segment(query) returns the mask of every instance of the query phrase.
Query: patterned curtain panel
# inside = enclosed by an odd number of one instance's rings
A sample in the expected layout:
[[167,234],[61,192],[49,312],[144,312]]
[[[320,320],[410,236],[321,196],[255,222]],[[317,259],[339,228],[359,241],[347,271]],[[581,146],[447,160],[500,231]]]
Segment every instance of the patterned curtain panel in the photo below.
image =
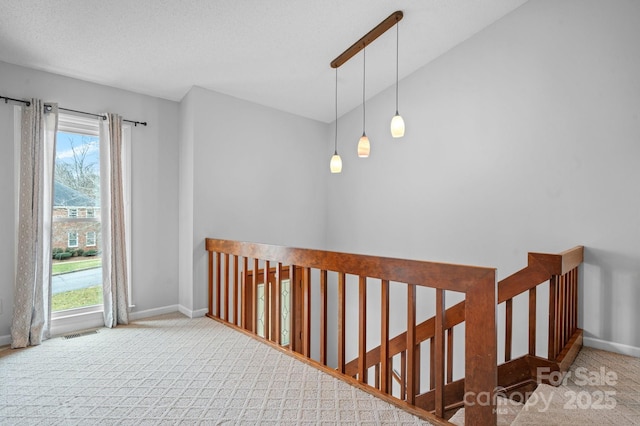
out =
[[106,114],[107,120],[103,121],[101,128],[101,191],[102,217],[103,253],[103,282],[104,316],[105,326],[110,328],[120,324],[128,324],[128,291],[125,237],[125,223],[122,170],[122,117],[115,114]]
[[17,250],[19,254],[15,277],[13,322],[11,328],[12,348],[23,348],[27,346],[40,344],[44,338],[49,338],[51,303],[50,299],[51,289],[51,234],[55,141],[58,117],[57,104],[49,104],[48,112],[44,111],[44,103],[38,99],[32,99],[29,106],[24,106],[22,110],[20,159],[20,184]]

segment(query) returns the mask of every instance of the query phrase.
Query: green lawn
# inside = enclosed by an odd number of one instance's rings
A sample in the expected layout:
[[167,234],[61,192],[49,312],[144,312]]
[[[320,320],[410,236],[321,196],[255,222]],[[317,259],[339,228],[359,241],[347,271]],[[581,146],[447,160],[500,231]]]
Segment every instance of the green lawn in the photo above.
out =
[[52,296],[52,312],[63,310],[101,304],[102,304],[102,287],[98,285],[86,288],[59,293]]
[[72,261],[64,261],[57,263],[53,263],[52,268],[52,275],[54,275],[82,270],[95,268],[100,267],[102,263],[100,258],[93,258],[95,259]]

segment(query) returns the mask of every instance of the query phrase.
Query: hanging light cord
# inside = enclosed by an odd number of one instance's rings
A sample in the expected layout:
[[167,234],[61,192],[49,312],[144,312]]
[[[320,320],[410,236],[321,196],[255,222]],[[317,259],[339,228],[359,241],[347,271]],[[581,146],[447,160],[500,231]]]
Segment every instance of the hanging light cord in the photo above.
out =
[[398,115],[398,94],[399,70],[398,72],[399,67],[398,62],[399,64],[399,52],[398,54],[399,48],[399,23],[400,22],[396,23],[397,34],[396,41],[397,44],[396,49],[396,115]]
[[335,133],[334,154],[335,155],[337,155],[337,150],[338,128],[338,68],[336,68],[335,79]]
[[366,121],[365,100],[365,96],[366,74],[366,48],[367,47],[363,48],[363,135],[365,135]]

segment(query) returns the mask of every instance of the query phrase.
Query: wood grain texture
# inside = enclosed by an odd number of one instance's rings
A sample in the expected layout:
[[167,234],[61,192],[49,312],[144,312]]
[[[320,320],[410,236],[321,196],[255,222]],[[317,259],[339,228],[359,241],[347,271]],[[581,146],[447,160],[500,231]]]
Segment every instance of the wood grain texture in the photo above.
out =
[[220,252],[278,262],[285,264],[303,265],[310,268],[347,273],[353,275],[387,280],[449,290],[464,292],[477,281],[489,276],[495,276],[495,268],[491,268],[391,258],[298,248],[206,238],[205,244],[207,251]]
[[[364,388],[378,388],[378,392],[390,397],[392,377],[397,377],[392,368],[393,356],[400,354],[400,397],[410,404],[419,404],[426,399],[420,394],[421,343],[430,340],[432,409],[443,418],[452,407],[461,406],[461,401],[450,401],[451,395],[461,392],[476,395],[482,392],[492,392],[498,382],[496,312],[497,303],[506,303],[505,358],[511,369],[522,367],[522,361],[511,363],[511,346],[513,338],[513,297],[525,292],[529,293],[528,337],[529,351],[527,362],[530,370],[533,361],[543,362],[535,356],[536,334],[536,286],[550,280],[549,305],[549,358],[554,368],[568,367],[581,347],[581,330],[577,329],[578,268],[583,259],[583,248],[579,246],[558,254],[529,253],[527,267],[495,284],[495,269],[275,246],[214,239],[207,239],[205,245],[209,253],[209,311],[207,315],[257,332],[257,284],[265,284],[265,338],[280,346],[281,316],[280,284],[286,272],[282,265],[302,265],[290,268],[291,287],[290,344],[286,350],[310,357],[311,339],[311,268],[319,270],[320,274],[318,308],[319,327],[313,337],[320,350],[319,364],[327,364],[328,304],[327,271],[338,272],[337,329],[338,371],[357,378],[357,383]],[[345,360],[346,334],[346,274],[358,276],[358,358],[350,362]],[[367,292],[372,277],[381,280],[380,325],[381,345],[367,352]],[[389,285],[391,281],[407,287],[407,331],[393,337],[389,336]],[[465,321],[465,380],[453,382],[453,327]],[[418,285],[436,289],[436,315],[416,325],[416,289]],[[467,407],[465,424],[496,424],[492,405],[475,404]],[[518,370],[512,370],[513,389],[525,389],[533,383],[532,378]],[[445,289],[465,293],[465,300],[447,309],[443,299]],[[238,255],[244,258],[243,282],[239,282]],[[375,386],[369,386],[367,374],[372,365],[375,369]],[[253,272],[247,270],[249,256],[253,259]],[[230,256],[234,256],[233,273],[230,268]],[[264,268],[258,269],[260,261],[264,262]],[[233,307],[233,320],[231,316],[230,303]],[[238,304],[238,288],[241,293]]]
[[418,391],[416,387],[415,379],[416,351],[416,335],[415,331],[416,319],[416,286],[411,284],[407,285],[407,324],[406,343],[407,363],[406,386],[406,401],[410,404],[415,404],[415,398]]
[[436,309],[435,322],[434,351],[435,360],[434,364],[435,372],[435,414],[439,417],[444,417],[445,399],[444,401],[445,369],[445,329],[444,325],[445,307],[445,297],[444,290],[436,289]]
[[381,305],[380,309],[381,315],[381,329],[380,334],[381,338],[380,353],[380,364],[375,365],[381,365],[380,377],[381,377],[379,389],[386,394],[391,390],[390,375],[391,369],[390,365],[389,348],[389,284],[388,280],[382,280],[381,285]]
[[358,348],[358,357],[359,361],[358,374],[358,378],[360,382],[367,383],[368,379],[367,374],[368,368],[366,360],[366,352],[367,316],[367,284],[365,276],[359,276],[359,315]]
[[[346,304],[345,281],[345,273],[339,273],[338,276],[338,372],[345,374],[345,365],[346,361],[345,357],[346,339]],[[356,373],[354,373],[349,376],[352,376]]]
[[320,363],[326,366],[327,362],[327,312],[328,308],[327,303],[328,303],[327,286],[327,270],[321,270],[320,273],[320,340]]
[[333,68],[338,68],[384,33],[400,21],[403,17],[403,11],[395,11],[389,16],[357,41],[348,48],[331,62],[330,65]]

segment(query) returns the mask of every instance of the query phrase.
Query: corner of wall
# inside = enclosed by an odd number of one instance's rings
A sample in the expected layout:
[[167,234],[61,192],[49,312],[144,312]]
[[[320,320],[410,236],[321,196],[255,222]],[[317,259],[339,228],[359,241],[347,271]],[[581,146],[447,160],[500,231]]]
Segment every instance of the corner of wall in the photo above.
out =
[[193,308],[194,299],[193,294],[193,244],[194,192],[194,111],[192,103],[192,89],[185,96],[180,103],[179,108],[179,201],[178,223],[179,237],[178,245],[179,259],[179,272],[178,299],[180,307]]

